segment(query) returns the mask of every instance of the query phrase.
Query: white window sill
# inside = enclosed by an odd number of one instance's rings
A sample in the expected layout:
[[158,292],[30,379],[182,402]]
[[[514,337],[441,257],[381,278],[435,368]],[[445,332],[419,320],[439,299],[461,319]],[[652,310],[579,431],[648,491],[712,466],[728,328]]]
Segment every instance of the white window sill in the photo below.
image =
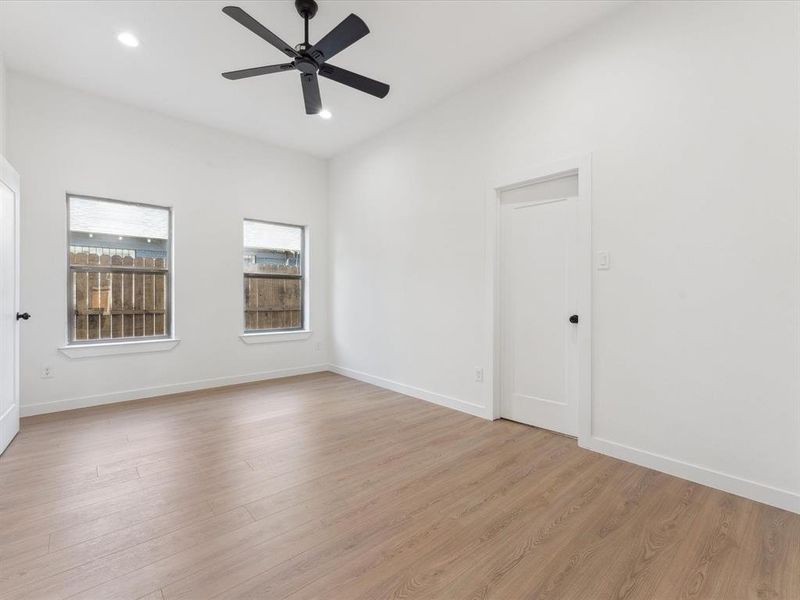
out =
[[59,351],[70,358],[79,358],[103,356],[142,353],[167,351],[171,350],[177,346],[180,340],[175,338],[133,341],[99,343],[66,345],[58,348]]
[[297,341],[309,339],[313,332],[309,330],[299,330],[297,331],[256,332],[242,334],[238,337],[246,344],[257,344],[290,341]]

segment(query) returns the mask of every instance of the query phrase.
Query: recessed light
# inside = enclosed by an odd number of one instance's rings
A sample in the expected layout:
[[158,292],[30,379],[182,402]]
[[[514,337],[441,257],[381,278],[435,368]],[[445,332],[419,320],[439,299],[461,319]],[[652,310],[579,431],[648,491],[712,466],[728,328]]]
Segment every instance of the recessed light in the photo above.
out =
[[120,242],[123,238],[122,236],[118,236],[118,240],[120,240]]
[[129,47],[139,47],[139,41],[137,37],[133,34],[129,32],[121,32],[117,37],[118,41],[122,44]]
[[322,109],[318,114],[319,117],[326,120],[331,119],[332,115],[330,111],[326,109]]

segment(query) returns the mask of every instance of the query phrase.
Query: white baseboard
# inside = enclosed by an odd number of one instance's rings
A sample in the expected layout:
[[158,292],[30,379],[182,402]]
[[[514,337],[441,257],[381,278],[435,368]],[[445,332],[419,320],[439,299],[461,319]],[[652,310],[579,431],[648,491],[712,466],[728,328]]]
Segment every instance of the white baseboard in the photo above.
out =
[[436,393],[351,369],[335,365],[329,365],[328,369],[335,373],[384,388],[409,396],[486,419],[490,419],[488,411],[484,406]]
[[581,441],[580,445],[587,449],[697,483],[792,512],[800,513],[800,494],[721,472],[711,469],[635,448],[593,436],[587,440]]
[[219,377],[166,385],[135,389],[107,394],[101,394],[55,401],[31,404],[21,406],[21,416],[23,417],[114,403],[148,398],[165,395],[260,381],[324,371],[328,370],[328,364],[314,365],[239,375]]

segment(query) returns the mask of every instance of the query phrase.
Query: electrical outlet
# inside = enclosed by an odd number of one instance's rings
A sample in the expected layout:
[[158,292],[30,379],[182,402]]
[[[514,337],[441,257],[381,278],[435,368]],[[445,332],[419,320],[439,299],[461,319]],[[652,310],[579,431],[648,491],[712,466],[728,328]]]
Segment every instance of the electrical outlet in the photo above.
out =
[[484,373],[483,368],[477,367],[475,369],[475,382],[480,383],[484,382]]
[[54,376],[53,372],[53,368],[50,366],[44,366],[42,369],[41,374],[41,378],[53,378]]
[[315,346],[315,350],[318,352],[322,350],[322,347],[321,342],[317,342]]

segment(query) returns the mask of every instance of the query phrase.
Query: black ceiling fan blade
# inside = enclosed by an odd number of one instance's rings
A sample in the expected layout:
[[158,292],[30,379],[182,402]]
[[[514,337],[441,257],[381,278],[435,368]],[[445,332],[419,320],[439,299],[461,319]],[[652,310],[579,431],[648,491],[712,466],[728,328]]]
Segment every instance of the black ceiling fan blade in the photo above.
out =
[[318,114],[322,109],[322,105],[318,80],[316,73],[301,73],[301,80],[304,100],[305,104],[306,114],[311,115]]
[[323,64],[319,71],[319,75],[379,98],[383,98],[389,93],[390,87],[389,85],[369,78],[353,72],[328,64]]
[[307,51],[318,63],[328,60],[369,33],[369,29],[362,19],[354,14],[351,14]]
[[284,63],[286,64],[271,65],[244,69],[222,73],[223,77],[230,80],[235,80],[268,74],[276,73],[288,70],[294,69],[294,65],[291,63]]
[[291,58],[296,58],[300,55],[292,47],[270,31],[242,9],[235,6],[226,6],[221,10],[227,15],[266,41]]

